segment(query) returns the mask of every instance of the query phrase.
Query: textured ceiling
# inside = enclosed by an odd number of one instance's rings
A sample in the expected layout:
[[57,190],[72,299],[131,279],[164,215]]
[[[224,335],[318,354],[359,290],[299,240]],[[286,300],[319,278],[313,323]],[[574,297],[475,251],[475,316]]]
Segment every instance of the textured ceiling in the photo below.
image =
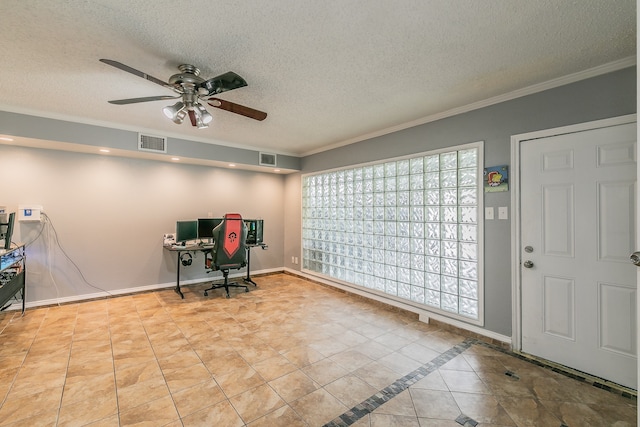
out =
[[[339,0],[209,1],[172,0],[1,0],[0,5],[0,109],[202,141],[297,155],[306,154],[349,142],[434,115],[543,82],[636,55],[636,5],[634,0]],[[165,81],[185,62],[199,67],[206,79],[230,70],[247,79],[249,86],[219,95],[224,99],[267,112],[267,120],[260,122],[210,107],[215,120],[208,129],[198,130],[185,123],[177,125],[163,117],[160,109],[171,102],[160,101],[122,106],[108,104],[107,100],[173,94],[169,90],[99,62],[100,57],[116,60]]]

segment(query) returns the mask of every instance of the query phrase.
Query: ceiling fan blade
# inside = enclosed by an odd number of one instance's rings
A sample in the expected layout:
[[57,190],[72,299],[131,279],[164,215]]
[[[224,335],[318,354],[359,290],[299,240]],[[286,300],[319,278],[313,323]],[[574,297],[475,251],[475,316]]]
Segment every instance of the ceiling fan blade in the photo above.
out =
[[260,121],[264,120],[267,116],[267,113],[248,107],[220,99],[216,98],[208,98],[208,104],[214,107],[218,108],[234,113],[238,114]]
[[117,100],[107,101],[111,104],[119,105],[123,105],[137,103],[162,100],[175,99],[180,98],[180,96],[154,96],[150,97],[134,98]]
[[195,112],[192,110],[188,110],[188,113],[192,126],[197,127],[197,122]]
[[162,86],[173,88],[168,83],[147,74],[128,66],[117,61],[112,60],[108,59],[100,59],[100,61],[104,63],[147,80]]
[[207,90],[206,96],[208,96],[247,86],[247,82],[239,75],[231,71],[205,81],[199,86]]

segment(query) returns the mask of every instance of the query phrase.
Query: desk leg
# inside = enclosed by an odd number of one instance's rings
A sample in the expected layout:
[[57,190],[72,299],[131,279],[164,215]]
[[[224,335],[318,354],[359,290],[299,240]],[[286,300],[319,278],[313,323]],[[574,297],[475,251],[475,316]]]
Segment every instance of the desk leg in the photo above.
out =
[[257,284],[251,279],[250,274],[250,257],[251,249],[252,248],[248,247],[246,248],[247,252],[247,274],[243,281],[247,283],[250,283],[257,287]]
[[181,261],[180,257],[181,253],[179,250],[177,253],[177,275],[175,292],[179,294],[180,295],[183,300],[184,296],[180,288],[180,271]]

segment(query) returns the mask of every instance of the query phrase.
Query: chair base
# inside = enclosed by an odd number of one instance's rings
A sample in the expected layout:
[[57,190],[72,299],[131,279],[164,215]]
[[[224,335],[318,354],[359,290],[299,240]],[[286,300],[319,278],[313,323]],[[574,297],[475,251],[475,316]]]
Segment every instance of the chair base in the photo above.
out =
[[249,292],[248,287],[244,285],[240,285],[235,282],[228,283],[228,277],[229,271],[222,270],[224,278],[224,283],[220,284],[214,285],[204,291],[204,296],[208,296],[208,291],[217,289],[224,288],[226,292],[226,298],[230,298],[229,289],[230,287],[239,288],[244,288],[245,292]]

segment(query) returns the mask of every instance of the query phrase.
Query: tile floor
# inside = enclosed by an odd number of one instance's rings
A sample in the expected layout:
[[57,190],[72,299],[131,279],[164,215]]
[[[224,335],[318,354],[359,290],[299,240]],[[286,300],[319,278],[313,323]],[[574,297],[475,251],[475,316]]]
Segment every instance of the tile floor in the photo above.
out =
[[228,300],[221,289],[202,296],[205,285],[186,287],[183,301],[172,289],[67,305],[28,310],[22,318],[16,311],[0,313],[0,426],[287,426],[401,426],[434,427],[487,426],[636,426],[637,400],[611,393],[537,366],[475,340],[419,322],[413,314],[401,312],[285,273],[254,278],[259,286],[246,293],[234,289]]

